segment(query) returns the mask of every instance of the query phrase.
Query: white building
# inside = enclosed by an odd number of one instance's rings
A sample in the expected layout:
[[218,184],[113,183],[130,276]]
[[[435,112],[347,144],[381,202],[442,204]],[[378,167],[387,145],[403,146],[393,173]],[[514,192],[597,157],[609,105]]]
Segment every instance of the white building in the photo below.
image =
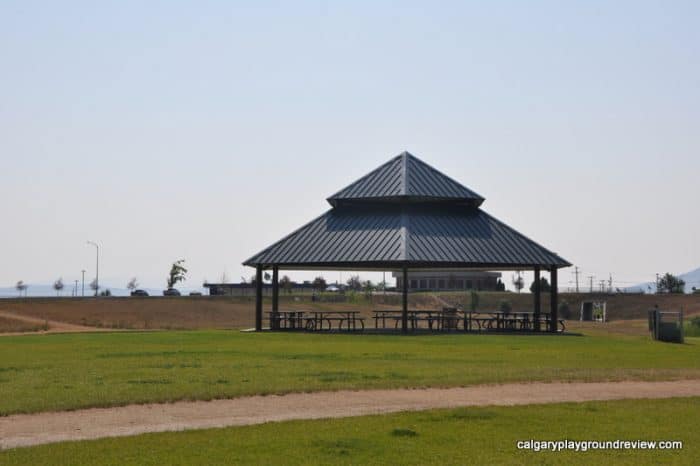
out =
[[[494,291],[498,290],[498,285],[501,274],[500,272],[468,271],[417,271],[413,272],[409,272],[409,290],[414,291],[442,291],[473,290]],[[396,285],[399,290],[404,289],[400,272],[392,272],[392,276],[396,279]]]

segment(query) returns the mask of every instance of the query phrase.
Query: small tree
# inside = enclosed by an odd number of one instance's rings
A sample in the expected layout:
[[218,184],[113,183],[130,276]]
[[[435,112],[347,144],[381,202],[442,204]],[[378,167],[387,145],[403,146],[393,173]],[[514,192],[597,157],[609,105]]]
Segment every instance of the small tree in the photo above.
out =
[[510,302],[506,300],[502,300],[499,304],[499,311],[502,313],[507,314],[511,312],[512,308],[512,306]]
[[353,275],[346,282],[349,289],[356,291],[357,291],[361,290],[362,286],[362,284],[359,275]]
[[89,284],[90,290],[91,288],[94,292],[94,296],[98,296],[99,287],[97,281],[97,279],[93,279],[91,283]]
[[496,291],[504,292],[505,290],[505,285],[501,280],[499,277],[497,280],[496,287]]
[[268,282],[271,281],[271,276],[269,272],[264,272],[263,276],[263,280],[264,282]]
[[133,277],[127,284],[126,286],[129,291],[132,292],[138,288],[139,284],[136,277]]
[[681,294],[685,292],[685,281],[667,272],[664,276],[659,279],[657,286],[657,293],[664,293]]
[[512,283],[518,293],[524,288],[524,280],[518,271],[517,275],[513,275],[512,278]]
[[374,285],[371,280],[367,280],[362,283],[362,288],[366,297],[371,297],[372,293],[375,289]]
[[58,278],[53,284],[53,287],[56,292],[57,292],[57,296],[59,296],[61,292],[64,287],[64,284],[62,278]]
[[173,263],[171,267],[167,281],[168,289],[174,288],[177,283],[186,280],[186,276],[187,270],[183,265],[185,261],[184,258]]
[[387,282],[384,280],[381,281],[376,284],[376,289],[379,291],[385,291],[387,287]]
[[26,297],[26,291],[28,287],[28,286],[23,280],[19,280],[21,281],[18,281],[15,287],[19,293],[20,298],[21,297],[23,291],[25,294]]
[[[541,277],[540,280],[540,291],[543,292],[548,292],[552,289],[549,283],[545,277]],[[530,287],[530,292],[534,293],[535,291],[535,286],[536,282],[534,281],[533,281]]]
[[106,297],[110,297],[112,295],[110,289],[106,289],[98,294],[100,295],[98,296]]
[[479,295],[477,291],[473,290],[470,293],[471,300],[470,303],[470,309],[472,312],[476,312],[479,305]]
[[323,291],[326,289],[327,283],[326,285],[326,281],[322,276],[318,276],[313,280],[312,285],[315,291]]
[[285,275],[280,278],[279,283],[280,287],[287,293],[290,294],[292,290],[292,282],[289,276]]
[[558,309],[558,314],[560,318],[566,319],[570,319],[571,317],[571,310],[569,304],[565,301],[563,301],[559,304]]

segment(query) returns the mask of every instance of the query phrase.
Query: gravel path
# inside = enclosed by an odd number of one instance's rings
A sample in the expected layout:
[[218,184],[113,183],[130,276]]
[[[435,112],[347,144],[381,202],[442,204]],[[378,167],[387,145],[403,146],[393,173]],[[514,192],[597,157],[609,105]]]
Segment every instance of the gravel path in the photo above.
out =
[[0,417],[0,448],[9,448],[72,440],[81,440],[156,432],[258,424],[273,421],[343,417],[426,409],[468,406],[513,405],[636,398],[658,398],[700,396],[700,379],[661,382],[541,383],[470,386],[464,388],[432,389],[409,389],[321,392],[249,397],[210,401],[180,402],[168,404],[151,404],[61,412],[52,412]]

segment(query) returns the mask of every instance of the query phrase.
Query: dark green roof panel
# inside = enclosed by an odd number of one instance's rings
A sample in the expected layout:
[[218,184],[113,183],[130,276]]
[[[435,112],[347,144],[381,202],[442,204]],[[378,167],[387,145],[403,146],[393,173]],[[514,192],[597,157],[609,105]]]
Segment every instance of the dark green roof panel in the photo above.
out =
[[434,209],[417,207],[400,209],[366,207],[342,208],[333,209],[246,261],[244,265],[326,266],[332,264],[342,267],[384,265],[408,263],[419,265],[514,267],[539,265],[560,267],[570,265],[567,261],[487,214],[480,209]]
[[403,152],[389,161],[328,198],[329,203],[334,206],[351,203],[384,201],[403,202],[438,201],[479,206],[485,199],[476,193],[407,152]]

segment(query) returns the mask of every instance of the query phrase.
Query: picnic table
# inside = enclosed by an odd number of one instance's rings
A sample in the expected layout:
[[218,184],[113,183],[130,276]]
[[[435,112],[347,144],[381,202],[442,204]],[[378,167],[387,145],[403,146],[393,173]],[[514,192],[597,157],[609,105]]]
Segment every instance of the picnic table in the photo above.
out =
[[284,329],[289,330],[304,329],[304,311],[289,310],[287,311],[268,311],[270,322],[270,329],[275,330],[282,330]]
[[310,316],[305,318],[306,322],[305,328],[310,331],[329,330],[333,330],[333,323],[337,321],[337,330],[343,330],[344,323],[347,331],[354,331],[358,330],[358,322],[360,326],[360,330],[364,330],[364,319],[358,316],[361,311],[307,311]]
[[[464,326],[465,330],[488,330],[533,331],[536,327],[536,323],[533,312],[509,312],[496,311],[487,313],[477,312],[466,312],[464,318]],[[549,327],[550,313],[541,313],[539,319],[540,329],[545,329]],[[557,324],[561,327],[561,331],[565,330],[564,319],[559,319]]]
[[[443,309],[441,310],[407,310],[407,317],[410,328],[415,329],[419,328],[420,322],[426,322],[429,330],[452,329],[456,329],[460,318],[456,309]],[[394,321],[394,328],[398,328],[399,324],[402,320],[403,310],[374,310],[375,328],[380,328],[379,323],[381,322],[381,328],[387,328],[386,321]]]

